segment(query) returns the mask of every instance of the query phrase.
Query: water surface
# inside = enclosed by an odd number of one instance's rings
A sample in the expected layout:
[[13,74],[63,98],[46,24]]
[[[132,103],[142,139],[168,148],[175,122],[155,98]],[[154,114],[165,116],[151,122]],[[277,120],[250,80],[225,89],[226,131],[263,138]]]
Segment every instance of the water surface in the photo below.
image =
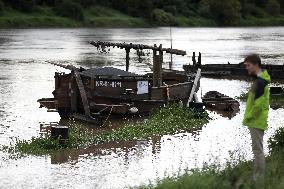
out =
[[[29,156],[18,159],[11,159],[8,154],[0,152],[0,188],[121,188],[134,187],[161,179],[167,176],[174,176],[188,169],[201,167],[205,164],[218,163],[222,164],[235,158],[243,158],[248,160],[252,158],[249,135],[248,131],[241,123],[244,111],[244,103],[241,103],[241,110],[236,116],[230,119],[210,111],[212,119],[202,130],[191,133],[183,133],[172,136],[165,136],[154,138],[148,141],[135,141],[120,143],[113,143],[85,149],[64,151],[43,157]],[[18,29],[0,30],[0,143],[6,145],[13,143],[13,138],[26,139],[39,135],[41,122],[59,122],[60,118],[57,113],[47,113],[45,109],[40,109],[36,99],[44,97],[52,97],[51,93],[54,89],[54,71],[67,71],[47,63],[51,61],[70,64],[87,68],[103,66],[113,66],[124,69],[124,52],[118,49],[111,49],[110,53],[103,55],[97,52],[95,48],[89,45],[88,41],[93,40],[141,43],[150,45],[162,43],[165,48],[170,46],[169,28],[155,28],[151,29]],[[174,57],[174,69],[182,70],[182,64],[188,64],[191,60],[191,54],[194,51],[203,53],[202,63],[206,64],[215,63],[240,63],[245,55],[252,52],[257,52],[262,55],[264,63],[284,64],[284,27],[269,27],[267,28],[173,28],[173,47],[186,50],[189,54],[184,57]],[[200,94],[212,90],[217,90],[232,97],[237,96],[249,87],[249,83],[245,81],[202,78]],[[265,136],[266,141],[277,128],[284,125],[284,109],[275,110],[271,109],[269,117],[270,127]],[[145,63],[139,63],[134,51],[131,55],[131,63],[130,72],[143,73],[149,71],[149,66]],[[151,62],[151,56],[143,58],[145,62]],[[265,150],[268,154],[267,142],[265,142]],[[169,61],[169,56],[165,56],[165,62]]]

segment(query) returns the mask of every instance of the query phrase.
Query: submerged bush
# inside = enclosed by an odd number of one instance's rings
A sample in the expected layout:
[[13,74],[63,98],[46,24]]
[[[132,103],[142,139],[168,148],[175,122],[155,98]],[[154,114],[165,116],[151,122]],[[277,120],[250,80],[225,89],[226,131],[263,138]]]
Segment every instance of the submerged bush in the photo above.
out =
[[198,113],[192,111],[187,108],[181,107],[177,105],[163,108],[157,110],[150,116],[148,120],[144,122],[132,123],[127,124],[119,129],[115,129],[109,132],[98,133],[94,133],[88,130],[84,130],[75,125],[71,126],[70,129],[69,140],[62,145],[60,144],[59,140],[51,140],[48,134],[37,138],[33,138],[30,140],[20,140],[16,141],[16,145],[10,148],[10,151],[18,152],[24,154],[43,154],[51,152],[55,150],[59,150],[65,148],[76,148],[83,147],[100,144],[105,142],[120,141],[125,141],[147,139],[151,137],[164,135],[169,134],[174,134],[182,132],[190,131],[193,129],[199,129],[208,122],[209,118],[208,114],[206,112]]

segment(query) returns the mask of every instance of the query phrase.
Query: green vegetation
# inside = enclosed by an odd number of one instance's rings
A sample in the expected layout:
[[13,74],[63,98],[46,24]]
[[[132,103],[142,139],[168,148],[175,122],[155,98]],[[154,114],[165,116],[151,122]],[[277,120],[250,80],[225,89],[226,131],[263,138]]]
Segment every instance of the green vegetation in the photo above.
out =
[[215,0],[125,0],[0,0],[0,28],[11,27],[138,27],[161,26],[254,26],[284,25],[284,0],[227,0],[225,1]]
[[[129,16],[118,11],[113,9],[99,6],[90,7],[87,11],[84,11],[84,17],[83,19],[81,13],[75,14],[78,15],[73,17],[72,19],[73,15],[67,16],[70,12],[70,11],[59,13],[62,15],[67,15],[65,16],[61,16],[56,14],[54,9],[50,7],[45,6],[41,6],[36,8],[36,10],[28,14],[24,12],[13,9],[5,10],[1,17],[0,15],[0,28],[11,27],[15,28],[22,27],[26,28],[29,27],[106,27],[110,26],[115,27],[137,27],[143,26],[145,27],[150,25],[142,18],[134,17]],[[0,12],[1,14],[1,4],[0,6]],[[59,11],[60,8],[60,7],[56,10]]]
[[[283,94],[277,95],[270,95],[270,103],[275,103],[279,102],[284,101],[284,92],[281,93]],[[239,97],[238,95],[236,98],[243,101],[247,101],[246,100],[248,96],[248,92],[242,92]]]
[[93,145],[114,141],[125,141],[147,139],[151,137],[188,131],[199,128],[208,122],[209,118],[207,112],[201,113],[197,113],[183,107],[179,107],[178,105],[175,105],[157,110],[150,116],[148,120],[144,122],[134,123],[130,123],[121,128],[110,131],[111,132],[94,133],[88,130],[85,130],[75,125],[70,127],[69,140],[62,145],[58,140],[50,140],[49,134],[39,137],[35,137],[30,140],[17,140],[15,146],[9,147],[4,147],[4,150],[8,151],[12,153],[29,154],[39,155],[48,153],[65,148],[80,148],[88,146]]
[[[252,182],[252,162],[244,162],[240,161],[237,165],[237,163],[232,164],[228,163],[225,169],[221,169],[218,165],[205,168],[201,170],[193,170],[186,173],[175,178],[167,178],[163,180],[159,181],[157,185],[153,185],[140,187],[142,189],[148,189],[152,188],[159,189],[184,189],[188,188],[209,189],[227,189],[231,188],[254,189],[263,188]],[[270,155],[266,159],[266,174],[264,184],[266,189],[280,189],[284,188],[284,128],[281,128],[276,131],[276,134],[269,139]]]

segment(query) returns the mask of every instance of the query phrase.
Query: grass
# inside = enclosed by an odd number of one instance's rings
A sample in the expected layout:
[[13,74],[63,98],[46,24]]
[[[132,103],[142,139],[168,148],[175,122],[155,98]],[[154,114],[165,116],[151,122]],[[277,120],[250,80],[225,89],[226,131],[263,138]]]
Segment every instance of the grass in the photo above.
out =
[[193,26],[191,27],[205,26],[212,27],[217,26],[216,22],[213,20],[201,17],[196,16],[192,17],[178,16],[176,16],[175,19],[176,25],[180,27],[184,27]]
[[270,155],[266,159],[266,173],[264,181],[264,187],[259,186],[259,184],[252,182],[252,168],[253,166],[251,161],[247,162],[241,161],[237,164],[236,162],[232,164],[228,163],[225,169],[220,169],[220,166],[216,165],[214,166],[206,167],[200,170],[196,170],[188,171],[184,174],[174,178],[166,178],[157,182],[157,184],[146,186],[141,186],[140,189],[232,189],[257,189],[261,188],[272,189],[280,189],[284,188],[284,128],[279,128],[276,132],[269,140]]
[[254,17],[252,16],[245,19],[241,19],[240,25],[243,26],[283,26],[284,24],[284,15],[281,15],[276,17],[268,16],[261,18]]
[[3,149],[11,153],[39,155],[47,154],[61,149],[72,148],[81,148],[108,142],[114,142],[147,139],[152,137],[189,131],[200,128],[209,121],[209,117],[206,112],[200,113],[196,113],[186,108],[175,105],[157,110],[144,122],[134,123],[130,123],[118,129],[113,130],[110,132],[106,132],[96,133],[85,130],[75,125],[70,128],[69,140],[63,145],[59,144],[59,140],[50,140],[49,133],[39,137],[35,137],[30,140],[16,140],[16,144],[8,147],[4,147]]

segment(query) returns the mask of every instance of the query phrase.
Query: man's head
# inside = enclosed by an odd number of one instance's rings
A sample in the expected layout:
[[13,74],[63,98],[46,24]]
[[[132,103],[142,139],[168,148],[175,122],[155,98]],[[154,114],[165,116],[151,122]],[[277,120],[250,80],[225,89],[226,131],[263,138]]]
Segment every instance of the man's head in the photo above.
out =
[[246,71],[247,70],[249,75],[256,75],[260,72],[261,68],[261,57],[260,59],[259,55],[255,54],[250,54],[252,55],[249,55],[245,58],[244,63],[246,67]]

